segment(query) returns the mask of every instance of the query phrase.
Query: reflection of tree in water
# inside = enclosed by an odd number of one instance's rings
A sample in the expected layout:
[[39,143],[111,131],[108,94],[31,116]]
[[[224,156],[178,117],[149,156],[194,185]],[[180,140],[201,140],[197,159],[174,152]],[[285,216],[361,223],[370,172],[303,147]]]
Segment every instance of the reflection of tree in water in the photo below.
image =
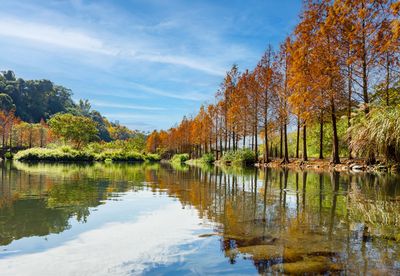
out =
[[6,245],[20,238],[32,236],[43,236],[53,233],[59,233],[69,228],[69,219],[73,217],[78,221],[85,223],[90,213],[90,208],[100,205],[111,193],[128,191],[144,180],[144,171],[141,167],[118,164],[110,166],[104,165],[60,164],[28,164],[16,163],[18,170],[10,163],[1,163],[0,212],[0,245]]
[[[98,205],[112,193],[143,189],[144,184],[156,193],[165,193],[179,199],[182,205],[196,208],[200,217],[215,223],[216,230],[221,237],[221,247],[226,257],[233,263],[240,257],[250,258],[261,274],[275,270],[283,272],[304,271],[320,273],[328,271],[342,271],[355,274],[361,267],[366,271],[385,268],[394,269],[400,249],[395,237],[387,235],[387,229],[398,229],[396,215],[390,214],[390,210],[400,210],[400,203],[396,198],[400,193],[396,186],[399,178],[364,175],[351,175],[335,173],[315,173],[303,171],[238,169],[213,167],[204,169],[191,167],[175,170],[166,165],[95,164],[90,166],[58,165],[41,165],[21,167],[17,170],[9,169],[2,172],[1,198],[11,209],[3,207],[0,220],[3,243],[11,242],[10,238],[61,232],[68,227],[68,219],[74,216],[81,221],[86,221],[90,208]],[[21,217],[13,217],[13,208],[33,196],[30,210],[37,210],[38,226],[31,226],[35,220],[22,222],[27,211],[21,210]],[[386,219],[385,223],[377,216],[380,211]],[[374,210],[375,217],[368,217],[368,210]]]
[[59,185],[55,185],[48,191],[47,204],[47,208],[53,208],[51,209],[60,208],[68,210],[71,216],[76,216],[77,220],[81,222],[86,222],[88,217],[90,213],[88,208],[97,206],[100,204],[100,200],[105,199],[106,195],[104,192],[104,189],[99,189],[99,187],[94,184],[87,181],[81,182],[74,181],[69,183],[63,183]]
[[68,220],[71,216],[70,210],[48,208],[45,199],[25,199],[16,201],[10,206],[0,209],[0,245],[6,245],[10,243],[14,240],[17,240],[24,237],[37,236],[44,236],[50,233],[59,233],[69,228]]
[[[258,173],[244,171],[240,172],[224,171],[220,168],[205,172],[197,168],[190,167],[187,171],[173,171],[172,173],[160,170],[156,181],[148,174],[147,182],[154,183],[154,189],[159,188],[178,198],[184,206],[194,206],[199,212],[199,216],[218,223],[216,229],[221,237],[221,246],[227,257],[233,264],[238,257],[244,256],[253,260],[260,273],[278,271],[290,273],[296,271],[320,273],[328,271],[344,271],[350,273],[356,273],[360,267],[365,267],[369,270],[388,268],[390,273],[394,271],[400,250],[399,244],[376,233],[375,239],[365,239],[365,220],[352,215],[351,207],[358,198],[354,200],[352,184],[356,178],[351,175],[335,173],[315,173],[304,171],[273,170],[269,169]],[[399,193],[392,188],[396,181],[368,175],[358,177],[359,193],[368,198],[375,198],[384,196],[387,200],[395,198]],[[369,187],[371,182],[375,183],[373,194]],[[374,204],[374,200],[369,200],[370,204]],[[378,230],[384,229],[379,224]]]

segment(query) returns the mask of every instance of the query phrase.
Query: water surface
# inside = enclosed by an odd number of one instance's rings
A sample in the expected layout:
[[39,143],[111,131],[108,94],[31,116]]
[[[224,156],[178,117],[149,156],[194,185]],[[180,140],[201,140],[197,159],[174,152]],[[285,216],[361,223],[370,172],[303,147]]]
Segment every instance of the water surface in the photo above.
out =
[[198,274],[259,274],[300,272],[349,274],[372,273],[400,274],[400,181],[398,177],[387,175],[323,173],[274,169],[263,170],[208,167],[174,167],[164,164],[27,164],[15,163],[1,163],[0,212],[0,275],[75,275]]

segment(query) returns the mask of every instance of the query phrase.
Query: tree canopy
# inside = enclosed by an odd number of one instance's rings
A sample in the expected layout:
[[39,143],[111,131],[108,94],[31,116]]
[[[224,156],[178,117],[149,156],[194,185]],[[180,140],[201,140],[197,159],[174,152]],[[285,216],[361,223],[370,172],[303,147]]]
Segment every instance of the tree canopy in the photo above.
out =
[[65,140],[74,144],[76,148],[80,149],[84,145],[94,140],[98,139],[98,130],[94,121],[89,118],[82,116],[77,116],[70,114],[57,114],[48,121],[50,128],[55,135]]

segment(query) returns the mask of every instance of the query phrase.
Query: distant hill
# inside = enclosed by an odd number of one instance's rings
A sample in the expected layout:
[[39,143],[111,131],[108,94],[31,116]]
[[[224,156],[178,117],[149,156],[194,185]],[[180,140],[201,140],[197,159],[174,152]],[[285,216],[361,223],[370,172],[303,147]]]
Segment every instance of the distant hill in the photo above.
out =
[[[26,80],[16,77],[13,71],[8,70],[0,72],[0,96],[1,104],[3,109],[9,107],[11,103],[16,109],[16,115],[24,121],[33,123],[38,122],[42,119],[47,119],[52,115],[59,112],[67,112],[68,110],[76,108],[76,106],[71,98],[72,94],[71,90],[59,85],[56,85],[49,80]],[[12,103],[8,102],[5,95],[7,95],[12,99]]]
[[114,132],[115,127],[123,131],[129,133],[125,137],[129,138],[129,134],[133,133],[126,128],[110,122],[97,111],[92,109],[88,100],[81,100],[76,104],[72,99],[72,90],[56,84],[49,80],[26,80],[16,77],[14,71],[8,70],[0,72],[0,109],[5,110],[15,109],[15,114],[22,120],[31,123],[39,123],[42,119],[47,120],[53,115],[60,112],[89,117],[97,123],[101,140],[105,141],[109,141],[113,140],[110,132]]

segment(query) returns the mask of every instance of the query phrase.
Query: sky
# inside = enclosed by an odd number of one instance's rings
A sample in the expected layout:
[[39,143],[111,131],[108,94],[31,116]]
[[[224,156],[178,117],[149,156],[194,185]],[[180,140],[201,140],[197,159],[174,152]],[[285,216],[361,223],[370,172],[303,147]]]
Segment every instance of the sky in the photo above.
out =
[[269,43],[276,48],[295,27],[301,7],[301,0],[138,0],[0,0],[0,70],[13,70],[17,76],[26,79],[47,79],[71,89],[74,100],[87,99],[91,102],[92,108],[98,110],[111,121],[116,121],[133,129],[148,131],[155,129],[167,129],[180,122],[183,116],[193,116],[202,104],[213,103],[215,94],[226,73],[236,63],[241,71],[254,68]]

